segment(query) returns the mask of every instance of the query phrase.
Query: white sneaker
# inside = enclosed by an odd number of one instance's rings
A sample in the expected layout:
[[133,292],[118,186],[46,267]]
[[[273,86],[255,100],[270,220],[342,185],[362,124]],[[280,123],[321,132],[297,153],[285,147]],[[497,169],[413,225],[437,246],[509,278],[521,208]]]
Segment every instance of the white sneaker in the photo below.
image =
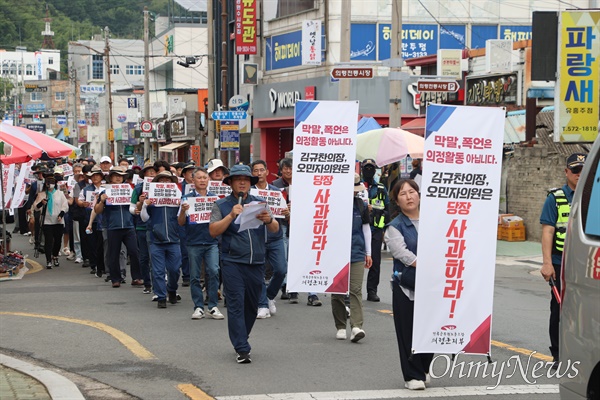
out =
[[426,384],[430,384],[431,382],[431,377],[429,373],[426,373],[425,385]]
[[224,319],[224,316],[216,306],[210,309],[209,308],[209,313],[208,315],[214,319],[220,320]]
[[407,382],[405,382],[405,388],[409,389],[410,390],[425,390],[425,384],[423,381],[414,379]]
[[83,262],[82,258],[78,257],[73,261],[76,263],[81,263]]
[[72,253],[70,254],[65,258],[70,261],[71,261],[75,259],[75,255],[76,254]]
[[362,329],[357,327],[353,327],[351,333],[351,335],[350,340],[355,343],[364,338],[365,337],[365,333]]
[[62,250],[63,255],[68,256],[71,254],[70,251],[71,250],[67,247],[64,247]]
[[204,311],[201,308],[197,307],[196,309],[195,307],[194,313],[193,313],[191,318],[197,320],[201,319],[205,317]]
[[259,308],[258,311],[257,315],[257,319],[264,319],[272,317],[268,308]]
[[339,329],[336,334],[336,339],[341,340],[346,340],[347,338],[347,333],[346,329]]
[[273,299],[274,300],[268,300],[268,308],[271,315],[275,315],[277,311],[275,303],[277,302]]
[[30,244],[34,244],[34,237],[32,236],[30,236],[29,241]]

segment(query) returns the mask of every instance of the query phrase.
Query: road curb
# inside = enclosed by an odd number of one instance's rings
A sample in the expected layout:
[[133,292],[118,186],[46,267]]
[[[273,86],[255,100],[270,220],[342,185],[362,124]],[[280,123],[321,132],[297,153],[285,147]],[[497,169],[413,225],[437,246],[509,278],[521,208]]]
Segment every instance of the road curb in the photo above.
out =
[[45,386],[53,400],[85,400],[85,398],[76,385],[66,378],[56,373],[49,370],[17,359],[0,353],[0,364],[18,371],[24,374],[28,375],[37,380]]

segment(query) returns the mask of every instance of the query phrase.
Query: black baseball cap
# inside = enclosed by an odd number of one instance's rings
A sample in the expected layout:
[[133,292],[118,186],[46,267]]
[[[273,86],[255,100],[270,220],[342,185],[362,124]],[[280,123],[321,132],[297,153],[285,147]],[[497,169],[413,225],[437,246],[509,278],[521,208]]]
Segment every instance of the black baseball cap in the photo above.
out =
[[377,168],[377,164],[376,164],[375,160],[368,158],[363,160],[361,165],[364,169],[365,166],[370,165],[374,167],[375,168]]

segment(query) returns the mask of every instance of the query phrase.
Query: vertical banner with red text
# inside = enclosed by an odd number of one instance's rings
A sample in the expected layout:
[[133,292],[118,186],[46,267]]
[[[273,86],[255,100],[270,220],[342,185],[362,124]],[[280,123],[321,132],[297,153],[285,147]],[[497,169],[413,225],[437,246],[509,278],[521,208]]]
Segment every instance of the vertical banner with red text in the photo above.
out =
[[235,0],[235,36],[236,54],[257,54],[257,21],[256,17],[257,13],[257,4],[256,0]]
[[347,293],[349,285],[349,274],[350,266],[354,172],[358,111],[358,101],[298,101],[295,106],[295,119],[293,157],[293,191],[289,192],[291,205],[289,254],[287,284],[288,290],[294,292]]
[[431,105],[427,109],[425,150],[424,155],[420,214],[413,336],[413,352],[418,353],[448,353],[489,354],[491,343],[491,324],[493,304],[498,210],[505,112],[503,108]]

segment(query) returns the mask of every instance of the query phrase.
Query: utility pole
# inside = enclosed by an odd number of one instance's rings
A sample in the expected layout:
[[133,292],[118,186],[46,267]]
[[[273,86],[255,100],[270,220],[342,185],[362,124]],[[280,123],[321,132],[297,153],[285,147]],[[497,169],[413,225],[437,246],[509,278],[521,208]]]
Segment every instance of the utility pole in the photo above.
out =
[[[350,37],[351,15],[351,1],[344,2],[341,2],[341,33],[340,40],[340,62],[347,63],[350,61]],[[339,88],[338,99],[341,101],[350,101],[350,91],[351,79],[340,79],[339,84]]]
[[105,49],[104,53],[106,65],[107,79],[108,104],[109,118],[108,131],[107,133],[110,144],[109,150],[111,159],[116,163],[116,158],[118,154],[117,149],[117,143],[114,138],[113,119],[112,97],[111,84],[111,77],[110,60],[109,53],[110,49],[109,40],[109,29],[107,26],[104,28],[105,36]]
[[[150,118],[150,97],[149,93],[150,91],[149,78],[149,15],[148,8],[146,5],[144,8],[144,120],[149,122]],[[150,157],[150,138],[146,137],[144,139],[144,161]]]
[[207,136],[207,156],[205,161],[208,162],[208,159],[215,157],[215,148],[214,144],[215,140],[215,134],[214,123],[212,119],[212,112],[214,111],[215,93],[215,76],[214,65],[215,61],[214,52],[214,19],[213,0],[208,0],[207,5],[208,39],[208,92],[207,117],[205,123],[208,135]]
[[[77,146],[78,142],[78,106],[77,102],[78,96],[77,72],[72,63],[70,73],[71,71],[70,77],[72,78],[73,86],[73,114],[72,118],[73,122],[72,126],[72,130],[70,134],[71,140],[71,145]],[[68,126],[68,120],[67,123]]]
[[402,0],[392,0],[392,21],[391,44],[391,52],[389,78],[390,99],[389,102],[389,127],[396,128],[401,126],[401,104],[402,92],[401,69],[403,61],[401,51],[402,19]]
[[[227,61],[228,53],[228,27],[227,0],[221,0],[221,31],[222,35],[221,70],[221,109],[226,111],[228,103],[227,89],[228,71],[228,59]],[[229,152],[221,152],[221,161],[223,158],[224,153],[228,155],[226,162],[228,167],[232,167],[229,163]]]

